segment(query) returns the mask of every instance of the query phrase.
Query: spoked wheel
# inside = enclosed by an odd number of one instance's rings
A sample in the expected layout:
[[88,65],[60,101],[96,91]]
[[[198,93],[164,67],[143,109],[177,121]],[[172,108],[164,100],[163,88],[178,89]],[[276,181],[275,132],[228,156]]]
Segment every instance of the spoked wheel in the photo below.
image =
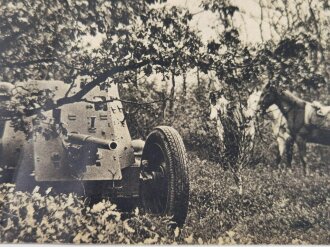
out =
[[142,207],[146,212],[158,215],[164,215],[173,216],[173,220],[179,225],[183,225],[187,215],[189,196],[188,160],[185,148],[182,140],[178,132],[173,128],[165,126],[160,126],[150,133],[147,139],[143,150],[141,162],[141,182],[140,195]]

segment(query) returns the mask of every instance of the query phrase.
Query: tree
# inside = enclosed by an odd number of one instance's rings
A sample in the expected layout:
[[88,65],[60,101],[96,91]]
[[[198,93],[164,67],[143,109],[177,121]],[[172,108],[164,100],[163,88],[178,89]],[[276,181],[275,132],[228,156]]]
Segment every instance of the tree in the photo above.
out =
[[78,73],[74,70],[81,69],[80,58],[88,53],[83,45],[83,40],[86,36],[100,34],[106,35],[120,25],[128,25],[132,22],[135,12],[144,11],[147,5],[142,2],[138,5],[121,1],[70,1],[62,0],[50,1],[46,0],[30,1],[8,1],[6,0],[1,2],[0,13],[1,11],[0,61],[1,65],[0,70],[1,79],[7,81],[13,81],[31,79],[66,79],[69,81]]
[[[327,56],[329,33],[328,29],[329,19],[329,6],[328,1],[318,0],[300,0],[292,2],[286,0],[276,1],[266,1],[262,0],[258,1],[260,8],[259,22],[261,39],[262,43],[258,44],[249,44],[241,38],[241,35],[250,30],[243,30],[238,28],[237,16],[243,16],[243,22],[252,17],[248,14],[245,14],[238,6],[227,0],[206,0],[202,5],[205,10],[210,10],[217,14],[219,21],[217,28],[220,32],[220,36],[217,42],[209,43],[209,48],[216,48],[222,52],[216,54],[216,58],[221,61],[216,61],[216,69],[220,79],[225,85],[230,84],[236,88],[237,84],[232,82],[236,80],[248,87],[249,82],[252,87],[262,83],[257,77],[263,76],[279,84],[291,87],[301,92],[311,89],[318,89],[324,86],[328,80],[328,61]],[[229,59],[227,64],[222,61],[228,57]],[[246,88],[243,86],[241,91],[244,92]],[[232,50],[227,48],[233,46]]]
[[[328,36],[327,22],[329,21],[321,16],[329,10],[325,2],[314,0],[289,2],[285,0],[279,1],[259,1],[260,7],[260,24],[261,44],[249,44],[241,38],[242,32],[235,21],[235,15],[244,14],[231,0],[206,0],[201,4],[205,11],[210,11],[218,15],[218,22],[216,28],[219,34],[217,39],[209,42],[205,54],[205,67],[199,66],[203,72],[214,71],[218,82],[221,86],[226,98],[233,104],[237,104],[244,108],[248,96],[254,88],[259,87],[269,81],[280,87],[288,87],[299,93],[310,93],[312,89],[318,90],[325,86],[328,79],[327,63],[324,58]],[[237,160],[232,165],[234,176],[239,178],[241,169],[253,159],[245,159],[247,152],[242,149],[234,155]],[[232,139],[241,139],[240,143],[228,143],[228,150],[234,150],[233,146],[245,147],[244,138],[228,138]],[[228,136],[236,134],[240,137],[244,137],[244,131],[237,131],[233,129],[227,128]],[[272,40],[267,40],[265,36],[264,26],[270,27]],[[301,11],[295,11],[297,7]]]
[[[328,45],[329,33],[328,29],[329,21],[329,5],[328,1],[318,0],[307,0],[289,1],[285,0],[277,1],[266,1],[260,0],[259,3],[262,14],[260,22],[261,35],[264,26],[270,27],[268,31],[273,39],[279,41],[276,45],[275,41],[271,46],[273,46],[272,57],[275,63],[271,66],[281,70],[276,72],[272,69],[272,74],[279,74],[282,78],[275,79],[287,85],[290,80],[291,87],[303,93],[307,91],[308,95],[304,94],[310,99],[321,96],[319,95],[313,95],[311,89],[317,90],[321,88],[328,87],[326,84],[329,78],[328,68],[329,64],[327,55],[329,49]],[[269,47],[267,52],[269,53]]]
[[[177,75],[184,71],[197,65],[196,55],[199,51],[201,44],[198,37],[188,24],[193,16],[187,11],[176,7],[156,9],[151,7],[154,1],[144,1],[134,2],[97,0],[99,1],[59,0],[55,1],[45,0],[15,2],[17,1],[2,1],[1,11],[0,62],[0,79],[12,82],[30,79],[60,79],[71,84],[71,89],[78,79],[84,76],[85,82],[81,90],[74,94],[67,93],[65,97],[52,102],[51,95],[33,98],[30,92],[26,92],[22,116],[29,116],[61,106],[82,100],[87,93],[96,86],[101,85],[105,88],[112,83],[135,82],[137,74],[147,76],[157,72],[167,78],[170,74]],[[96,35],[102,39],[98,47],[86,47],[83,40],[87,37]],[[19,104],[13,104],[8,108],[17,115]]]

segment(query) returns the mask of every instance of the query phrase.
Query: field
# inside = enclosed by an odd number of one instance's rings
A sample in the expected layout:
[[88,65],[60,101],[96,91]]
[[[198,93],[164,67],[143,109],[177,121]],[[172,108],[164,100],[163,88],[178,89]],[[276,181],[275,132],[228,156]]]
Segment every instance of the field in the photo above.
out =
[[90,208],[84,208],[82,199],[72,194],[66,195],[53,195],[50,189],[46,191],[47,196],[42,196],[37,187],[32,194],[15,192],[12,184],[2,184],[0,190],[0,238],[1,242],[78,243],[124,243],[171,244],[175,243],[190,244],[293,244],[330,244],[330,198],[329,169],[323,162],[311,167],[312,173],[307,177],[303,176],[301,168],[296,163],[292,172],[278,170],[261,163],[253,168],[243,169],[243,195],[239,195],[230,172],[224,171],[218,163],[199,159],[195,153],[189,152],[191,162],[190,167],[190,183],[191,187],[189,211],[186,223],[182,229],[169,227],[171,221],[167,218],[156,217],[141,214],[137,208],[130,214],[118,212],[116,206],[107,201],[103,201]]

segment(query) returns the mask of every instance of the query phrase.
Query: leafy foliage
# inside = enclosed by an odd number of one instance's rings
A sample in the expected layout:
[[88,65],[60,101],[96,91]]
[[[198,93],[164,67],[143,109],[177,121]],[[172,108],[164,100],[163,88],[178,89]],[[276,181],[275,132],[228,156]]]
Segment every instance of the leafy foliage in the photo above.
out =
[[[115,205],[108,201],[103,201],[93,205],[91,208],[84,206],[84,201],[73,194],[67,194],[53,195],[50,188],[46,191],[46,195],[42,196],[37,186],[31,194],[20,192],[14,192],[14,188],[11,185],[7,184],[1,186],[1,203],[2,207],[1,214],[1,239],[5,242],[15,242],[62,243],[118,243],[127,244],[134,243],[145,244],[168,242],[168,240],[162,240],[152,225],[152,219],[147,216],[140,216],[137,208],[133,214],[135,218],[126,218],[122,213],[117,210]],[[165,224],[170,221],[165,218],[160,223]]]
[[57,78],[61,79],[70,78],[78,73],[73,70],[81,65],[79,61],[82,55],[87,53],[82,44],[82,39],[89,35],[95,36],[98,33],[107,33],[120,24],[125,25],[129,24],[133,17],[134,11],[146,8],[142,1],[139,5],[119,1],[111,2],[102,0],[98,1],[53,1],[41,0],[39,1],[2,1],[0,10],[1,12],[1,34],[0,39],[1,47],[0,54],[1,68],[0,72],[2,80],[9,81],[20,81],[28,79],[48,79]]
[[[93,87],[100,86],[105,89],[112,83],[128,83],[135,86],[154,75],[162,76],[163,80],[157,84],[172,80],[171,99],[175,91],[175,77],[191,73],[194,68],[204,73],[214,72],[218,81],[225,87],[226,96],[235,101],[244,101],[251,89],[269,80],[281,85],[290,86],[303,93],[322,88],[327,83],[326,56],[326,32],[323,28],[328,22],[320,17],[328,10],[325,4],[311,2],[308,6],[297,4],[296,8],[306,10],[304,16],[298,16],[292,11],[287,13],[287,18],[297,20],[291,24],[285,25],[278,41],[271,41],[256,45],[247,44],[242,39],[240,30],[235,26],[234,19],[241,11],[237,6],[226,0],[204,0],[200,7],[207,12],[214,13],[218,16],[217,30],[219,34],[216,40],[212,40],[203,43],[200,34],[191,25],[194,15],[187,10],[176,6],[155,7],[152,1],[129,2],[125,1],[57,1],[41,0],[32,2],[26,1],[19,2],[7,0],[1,4],[1,21],[0,79],[11,82],[32,79],[60,79],[74,86],[79,78],[83,77],[85,81],[81,90],[72,95],[67,95],[53,104],[34,106],[35,110],[28,114],[36,114],[42,110],[48,110],[81,100]],[[284,7],[271,1],[269,8],[277,12]],[[97,44],[92,45],[85,41],[94,36]],[[320,22],[320,27],[315,30],[309,27]],[[173,111],[174,103],[170,100],[170,110]],[[13,120],[22,122],[21,117]],[[274,22],[269,24],[275,26]]]
[[286,244],[328,244],[330,240],[328,234],[330,223],[327,216],[330,201],[328,197],[330,190],[328,183],[330,169],[313,159],[313,177],[302,177],[302,167],[296,167],[293,173],[284,173],[261,164],[255,168],[243,171],[244,192],[242,196],[238,195],[231,173],[223,170],[219,164],[198,158],[194,153],[190,153],[191,161],[191,190],[189,212],[186,224],[182,229],[172,229],[168,227],[170,223],[169,219],[140,214],[137,208],[131,214],[123,213],[117,210],[115,205],[105,200],[91,207],[84,207],[84,201],[73,194],[66,194],[54,195],[49,188],[43,197],[36,188],[32,194],[15,191],[11,184],[2,184],[0,190],[0,237],[3,242],[74,243],[159,244],[171,244],[175,243],[190,244]]
[[[156,89],[156,82],[151,83],[145,82],[140,84],[138,88],[130,87],[121,89],[121,94],[126,96],[130,101],[137,102],[159,102],[152,104],[125,104],[125,109],[127,109],[126,118],[130,132],[133,138],[145,138],[156,125],[169,125],[178,130],[184,141],[187,148],[198,152],[202,157],[213,160],[217,160],[221,158],[221,153],[219,157],[220,144],[218,140],[215,124],[209,120],[209,104],[207,84],[205,82],[200,86],[190,86],[186,95],[177,93],[174,99],[168,98],[166,88]],[[174,109],[170,112],[170,99],[175,101]]]

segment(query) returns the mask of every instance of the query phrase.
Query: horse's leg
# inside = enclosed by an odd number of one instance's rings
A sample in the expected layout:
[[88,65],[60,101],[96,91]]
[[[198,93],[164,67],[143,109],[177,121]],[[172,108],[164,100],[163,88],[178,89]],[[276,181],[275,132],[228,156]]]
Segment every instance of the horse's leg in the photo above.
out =
[[[273,142],[270,147],[270,150],[275,153],[275,167],[279,169],[280,169],[280,165],[281,159],[279,149],[279,144],[277,139],[276,142]],[[270,166],[269,164],[268,166]],[[272,164],[273,166],[273,163]]]
[[283,155],[284,155],[284,152],[286,147],[286,143],[284,139],[280,137],[277,137],[277,142],[278,146],[277,153],[276,161],[279,168],[280,168],[281,163]]
[[290,169],[292,168],[292,164],[293,150],[294,140],[291,136],[289,137],[284,141],[285,143],[285,148],[283,152],[285,151],[286,155],[286,166]]
[[305,176],[306,175],[310,174],[309,173],[308,165],[306,159],[306,141],[301,137],[297,137],[297,141],[298,149],[300,160],[303,166]]
[[242,175],[242,165],[241,163],[237,163],[237,159],[232,159],[230,163],[230,170],[233,176],[233,177],[235,184],[237,187],[239,195],[242,195],[243,193]]

